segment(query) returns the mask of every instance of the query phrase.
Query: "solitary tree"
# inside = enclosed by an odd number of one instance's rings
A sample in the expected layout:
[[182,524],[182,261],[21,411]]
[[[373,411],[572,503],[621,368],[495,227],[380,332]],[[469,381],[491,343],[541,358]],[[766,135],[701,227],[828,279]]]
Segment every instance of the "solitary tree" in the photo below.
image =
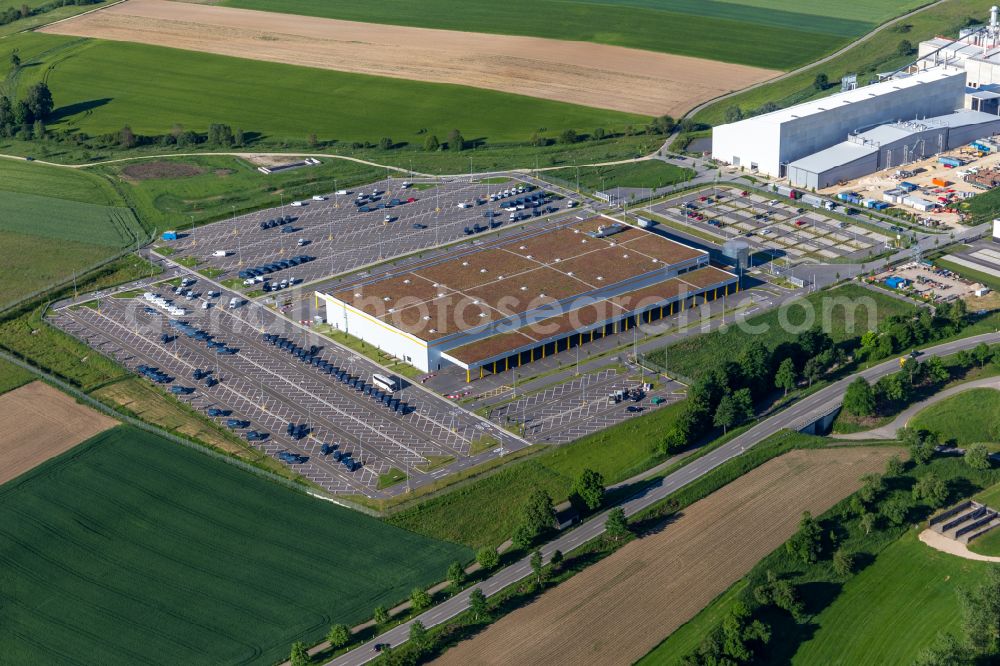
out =
[[717,427],[723,428],[725,434],[737,421],[736,406],[733,397],[731,393],[726,393],[720,400],[715,412],[713,419],[713,424]]
[[631,533],[627,520],[621,507],[617,507],[609,512],[605,525],[606,534],[615,542],[628,537]]
[[526,547],[540,537],[553,529],[555,525],[556,511],[551,498],[545,490],[535,489],[528,498],[522,510],[522,518],[515,531],[515,541],[519,547]]
[[427,629],[420,620],[413,620],[410,626],[409,637],[410,641],[420,649],[422,649],[426,646],[427,638]]
[[564,556],[561,550],[557,549],[551,554],[550,560],[550,564],[555,571],[559,570],[564,560]]
[[966,451],[965,456],[965,460],[968,465],[974,469],[981,470],[991,469],[991,464],[990,455],[988,447],[982,443],[977,443],[969,446]]
[[815,90],[822,91],[829,87],[829,80],[828,76],[824,73],[820,73],[816,75],[813,83]]
[[784,395],[787,396],[788,391],[794,388],[797,378],[794,361],[790,358],[786,358],[781,363],[775,375],[775,386],[784,390]]
[[946,482],[932,473],[928,473],[921,477],[914,485],[912,491],[913,498],[917,501],[924,501],[933,507],[938,507],[943,505],[947,501],[948,491]]
[[988,361],[989,362],[993,354],[991,348],[985,343],[981,343],[972,350],[973,357],[982,369]]
[[477,587],[471,593],[469,599],[469,609],[476,621],[487,615],[487,598],[481,589]]
[[862,513],[859,518],[859,522],[866,535],[870,534],[875,525],[876,519],[875,514],[869,513]]
[[19,68],[21,64],[21,60],[19,55],[16,50],[11,53],[10,58],[10,62],[11,66],[15,71]]
[[885,475],[887,477],[893,477],[900,476],[904,470],[904,466],[902,461],[898,455],[894,455],[886,462]]
[[725,111],[725,119],[727,123],[732,123],[741,120],[743,116],[742,111],[739,106],[733,105],[727,107]]
[[488,546],[486,546],[481,548],[477,551],[476,558],[477,563],[487,571],[494,569],[499,563],[500,556],[496,549]]
[[430,596],[422,587],[414,587],[411,592],[410,597],[411,607],[416,611],[421,611],[429,607],[432,601]]
[[604,493],[604,481],[601,474],[589,468],[585,468],[575,482],[570,495],[572,503],[580,509],[585,509],[591,511],[596,510],[601,504]]
[[912,44],[909,40],[904,39],[899,42],[897,46],[897,54],[900,56],[907,56],[913,54],[915,49]]
[[575,144],[578,140],[578,136],[575,130],[571,129],[565,129],[560,135],[560,142],[564,144]]
[[448,148],[451,150],[462,151],[465,147],[465,140],[459,129],[454,129],[449,132],[447,139],[448,139]]
[[127,149],[133,148],[137,142],[136,136],[128,125],[125,125],[119,133],[121,147]]
[[799,525],[799,530],[786,544],[786,550],[791,554],[796,556],[806,564],[816,562],[822,550],[822,531],[817,521],[811,515],[807,510],[802,515]]
[[440,143],[436,135],[428,135],[424,141],[424,150],[430,152],[439,150],[440,146]]
[[40,82],[33,85],[28,89],[25,100],[32,112],[33,118],[43,120],[47,120],[54,107],[52,95],[46,83]]
[[343,624],[334,624],[330,629],[327,635],[327,639],[333,648],[340,648],[347,644],[350,640],[351,635],[348,627]]
[[860,417],[872,416],[875,412],[876,404],[874,393],[871,386],[866,379],[862,377],[858,377],[849,385],[845,393],[843,404],[844,410],[849,414]]
[[544,569],[541,551],[537,550],[532,553],[530,560],[530,565],[535,576],[537,584],[540,585],[544,582]]
[[465,571],[460,562],[455,561],[449,565],[447,572],[447,578],[453,586],[457,588],[461,586],[465,579]]
[[379,605],[374,609],[373,618],[376,624],[383,624],[389,621],[390,617],[388,610],[385,606]]
[[883,480],[881,476],[873,473],[864,475],[861,479],[862,485],[858,491],[858,495],[864,503],[868,503],[872,502],[884,488]]
[[839,548],[834,554],[832,562],[833,568],[837,575],[842,577],[850,575],[853,571],[854,567],[854,556],[843,548]]
[[382,137],[379,142],[379,148],[382,150],[390,150],[393,148],[394,144],[393,140],[389,137]]
[[290,662],[291,666],[308,666],[310,659],[305,644],[302,642],[295,642],[292,646],[290,656]]

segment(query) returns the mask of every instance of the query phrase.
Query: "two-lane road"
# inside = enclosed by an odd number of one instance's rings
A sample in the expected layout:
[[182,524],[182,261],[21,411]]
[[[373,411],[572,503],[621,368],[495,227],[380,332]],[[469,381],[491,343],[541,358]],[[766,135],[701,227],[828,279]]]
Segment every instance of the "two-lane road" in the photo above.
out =
[[[759,423],[730,441],[642,490],[619,505],[630,516],[640,512],[783,429],[800,429],[831,412],[841,402],[847,385],[858,376],[874,381],[899,369],[898,358],[893,359],[844,378],[806,397],[773,416]],[[478,585],[467,589],[416,617],[428,628],[446,621],[466,610],[470,593],[476,586],[489,596],[532,574],[529,559],[525,557],[501,570]],[[329,666],[356,666],[364,664],[378,656],[374,649],[375,643],[387,643],[395,647],[408,640],[412,620],[394,628],[329,662]],[[605,511],[577,527],[567,531],[540,549],[546,560],[556,548],[566,553],[603,533],[608,511]],[[941,344],[925,349],[921,358],[951,354],[972,348],[982,342],[993,344],[1000,342],[1000,332],[994,332]]]

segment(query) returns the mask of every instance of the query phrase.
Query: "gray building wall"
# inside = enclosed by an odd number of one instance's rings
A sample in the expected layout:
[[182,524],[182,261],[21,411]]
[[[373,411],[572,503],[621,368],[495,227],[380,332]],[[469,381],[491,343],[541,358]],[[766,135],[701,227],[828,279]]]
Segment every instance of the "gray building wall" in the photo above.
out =
[[789,180],[798,187],[809,189],[821,189],[835,185],[842,181],[848,181],[877,171],[877,153],[871,153],[861,158],[818,173],[799,168],[793,165],[789,166]]
[[943,79],[881,95],[842,106],[834,107],[824,112],[790,120],[781,125],[779,158],[782,163],[788,163],[820,151],[841,142],[850,132],[896,121],[945,115],[963,107],[965,90],[965,77],[963,72]]

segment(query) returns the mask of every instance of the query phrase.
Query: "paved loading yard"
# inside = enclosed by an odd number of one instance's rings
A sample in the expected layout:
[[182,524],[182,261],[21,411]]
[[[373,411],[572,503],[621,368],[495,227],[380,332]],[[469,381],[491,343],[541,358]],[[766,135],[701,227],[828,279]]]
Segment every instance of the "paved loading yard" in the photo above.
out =
[[[621,389],[631,390],[640,387],[641,381],[628,378],[613,368],[603,368],[596,371],[584,373],[563,383],[550,386],[490,410],[489,419],[501,425],[523,424],[525,437],[531,441],[555,444],[565,443],[637,416],[651,409],[656,409],[682,398],[683,385],[670,381],[647,394],[639,401],[625,400],[615,403],[609,402],[607,395]],[[655,395],[666,400],[657,407],[650,402]],[[654,377],[658,384],[664,383],[663,377]]]
[[801,208],[798,202],[774,200],[753,192],[743,197],[738,190],[726,188],[706,188],[669,201],[651,206],[650,212],[717,238],[719,243],[735,237],[743,237],[756,249],[776,250],[792,259],[812,259],[823,263],[839,259],[862,260],[869,255],[879,253],[887,240],[887,236],[860,226],[829,217],[808,207]]
[[[184,232],[177,241],[163,241],[160,246],[173,249],[172,259],[194,258],[199,261],[198,270],[213,269],[225,271],[218,277],[234,288],[244,289],[242,280],[231,282],[241,270],[301,255],[309,255],[317,260],[272,273],[271,280],[291,277],[306,282],[352,270],[388,257],[398,256],[467,237],[465,228],[477,225],[487,229],[491,221],[483,216],[488,210],[496,213],[495,221],[501,228],[510,224],[509,213],[499,209],[508,200],[489,202],[489,195],[525,183],[512,179],[506,184],[487,184],[465,181],[419,182],[404,189],[403,180],[394,178],[354,189],[350,195],[329,194],[324,201],[309,199],[294,207],[287,200],[284,206],[251,213]],[[401,203],[390,208],[360,213],[354,202],[358,193],[370,194],[374,191],[381,192],[379,203],[388,203],[397,198]],[[293,218],[292,223],[267,229],[260,229],[260,223],[286,215]],[[224,257],[214,257],[213,253],[220,250],[230,253]],[[460,208],[458,204],[469,204],[469,208]],[[308,243],[300,246],[298,240],[303,239]],[[384,222],[387,214],[392,221]]]
[[[320,345],[322,357],[370,383],[371,374],[378,371],[377,366],[294,327],[267,308],[252,303],[233,310],[219,306],[182,318],[239,351],[232,355],[222,355],[170,327],[165,313],[148,314],[144,300],[105,298],[98,310],[87,307],[65,308],[57,312],[54,323],[133,369],[141,364],[156,366],[175,379],[168,386],[195,387],[194,393],[176,396],[199,410],[215,408],[233,411],[226,417],[250,420],[250,428],[270,434],[259,447],[270,455],[288,451],[308,457],[296,470],[328,491],[339,493],[361,493],[374,496],[401,492],[406,486],[396,486],[383,493],[377,491],[378,476],[394,468],[409,472],[412,487],[457,468],[463,468],[495,455],[492,451],[469,458],[472,441],[487,433],[498,439],[507,452],[526,446],[523,442],[419,388],[407,386],[395,395],[415,408],[411,413],[402,416],[262,340],[262,332],[278,332],[301,346]],[[336,443],[363,465],[353,473],[318,451],[323,443]],[[288,422],[308,424],[310,436],[297,441],[285,435]],[[207,370],[221,382],[211,388],[191,378],[196,367]],[[412,468],[448,457],[457,459],[429,475]],[[178,336],[166,345],[160,340],[161,333]],[[233,294],[224,291],[219,303],[228,303]]]

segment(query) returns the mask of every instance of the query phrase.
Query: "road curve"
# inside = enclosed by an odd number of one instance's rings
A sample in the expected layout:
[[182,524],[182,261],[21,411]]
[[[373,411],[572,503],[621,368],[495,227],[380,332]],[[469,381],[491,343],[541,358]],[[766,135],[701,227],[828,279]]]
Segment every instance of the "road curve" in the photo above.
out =
[[[898,370],[898,360],[895,358],[844,378],[800,400],[781,412],[761,422],[725,444],[661,479],[658,485],[652,485],[618,504],[630,516],[644,510],[772,435],[783,429],[798,429],[829,413],[841,400],[848,384],[859,376],[872,381]],[[525,557],[501,570],[478,585],[469,588],[414,618],[429,628],[445,622],[467,609],[469,596],[473,589],[480,588],[488,597],[532,574],[529,558]],[[379,656],[374,650],[375,643],[387,643],[395,647],[408,640],[412,620],[395,627],[329,662],[326,666],[360,666]],[[540,549],[546,560],[556,548],[566,553],[603,533],[608,510],[566,532]],[[991,344],[1000,342],[1000,332],[993,332],[953,341],[924,349],[924,357],[946,355],[972,348],[983,342]]]

